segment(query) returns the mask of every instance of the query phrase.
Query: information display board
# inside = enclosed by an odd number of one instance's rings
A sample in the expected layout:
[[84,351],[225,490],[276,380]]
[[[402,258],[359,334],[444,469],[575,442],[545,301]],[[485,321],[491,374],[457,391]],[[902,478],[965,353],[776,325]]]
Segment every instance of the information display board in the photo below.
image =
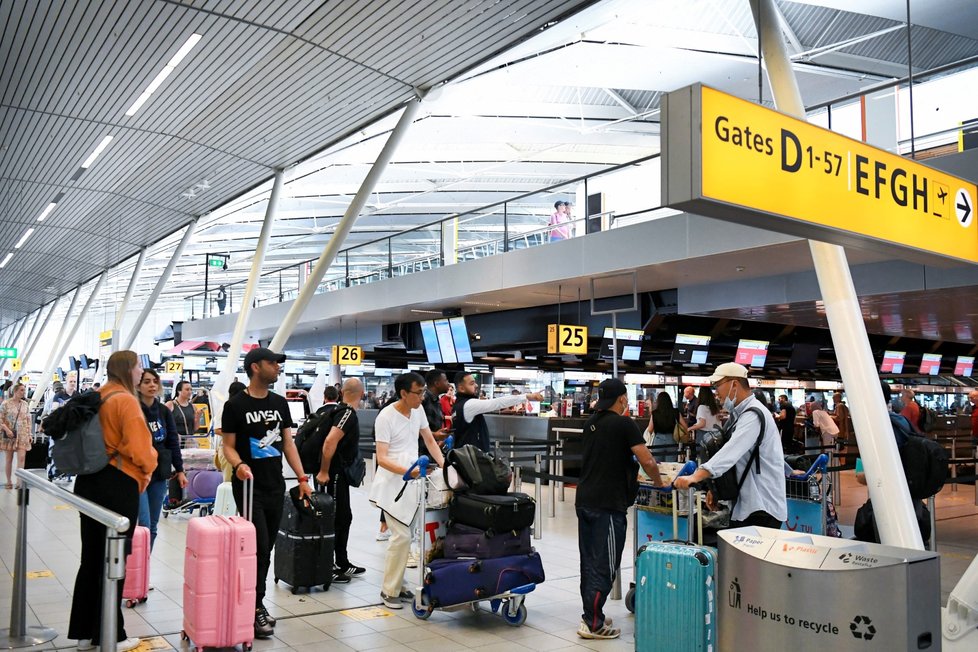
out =
[[757,368],[763,368],[765,364],[768,350],[769,342],[767,341],[740,339],[735,357],[735,362],[742,365]]
[[906,352],[898,351],[891,351],[887,350],[884,353],[880,369],[880,373],[891,373],[898,374],[902,373],[903,369]]
[[708,355],[710,340],[710,336],[685,334],[677,334],[676,336],[671,360],[674,363],[706,364]]
[[968,377],[972,376],[975,358],[972,356],[958,356],[956,362],[953,374],[955,375]]
[[924,353],[922,357],[919,373],[925,375],[939,375],[942,358],[941,354]]

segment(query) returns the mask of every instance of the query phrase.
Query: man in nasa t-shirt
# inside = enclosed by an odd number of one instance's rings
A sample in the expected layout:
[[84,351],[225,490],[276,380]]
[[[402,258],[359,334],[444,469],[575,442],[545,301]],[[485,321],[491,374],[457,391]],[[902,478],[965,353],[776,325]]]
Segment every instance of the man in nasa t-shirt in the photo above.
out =
[[244,367],[249,378],[249,386],[228,400],[224,407],[222,418],[223,450],[226,458],[233,468],[232,489],[239,512],[243,503],[243,481],[250,476],[254,478],[253,522],[256,530],[257,550],[257,569],[255,637],[268,638],[273,633],[274,622],[263,605],[266,580],[272,551],[281,519],[285,489],[282,460],[283,455],[298,477],[300,493],[306,497],[312,493],[308,477],[303,473],[300,459],[291,434],[292,421],[286,399],[268,390],[279,376],[279,366],[287,357],[265,348],[255,348],[245,356]]

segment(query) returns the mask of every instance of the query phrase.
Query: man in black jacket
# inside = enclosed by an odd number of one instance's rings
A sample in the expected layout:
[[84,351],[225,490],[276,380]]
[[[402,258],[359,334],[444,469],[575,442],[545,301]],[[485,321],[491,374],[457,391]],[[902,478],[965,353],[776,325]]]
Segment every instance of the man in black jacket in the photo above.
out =
[[488,454],[490,450],[489,432],[483,414],[505,408],[519,405],[525,401],[543,401],[543,395],[539,393],[508,395],[492,399],[479,399],[479,387],[471,373],[463,371],[458,373],[455,379],[457,398],[453,410],[453,423],[455,431],[455,448],[472,443]]

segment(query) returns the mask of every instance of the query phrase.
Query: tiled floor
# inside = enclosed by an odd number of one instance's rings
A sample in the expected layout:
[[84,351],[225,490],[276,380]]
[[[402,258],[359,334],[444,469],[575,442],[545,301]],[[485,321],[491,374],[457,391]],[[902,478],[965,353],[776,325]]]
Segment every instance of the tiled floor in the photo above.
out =
[[[624,630],[620,639],[613,641],[584,641],[575,635],[580,616],[579,575],[573,489],[567,492],[568,502],[556,504],[557,518],[548,518],[548,492],[544,489],[542,539],[534,541],[544,560],[548,580],[527,596],[528,618],[523,627],[510,627],[498,616],[466,609],[450,613],[437,610],[428,621],[417,620],[409,610],[357,610],[379,605],[379,588],[385,543],[375,541],[378,512],[367,502],[365,488],[353,491],[355,521],[350,546],[352,561],[369,569],[365,576],[345,585],[334,585],[329,591],[293,596],[286,587],[269,585],[266,605],[278,621],[274,638],[255,642],[255,650],[416,650],[428,652],[467,650],[518,652],[524,650],[543,652],[568,649],[633,650],[634,621],[620,601],[609,601],[607,611]],[[52,576],[28,580],[29,624],[43,623],[61,634],[48,648],[71,648],[75,642],[65,639],[71,591],[78,562],[78,515],[48,495],[32,491],[28,527],[28,571],[50,570]],[[144,637],[162,636],[166,642],[144,643],[143,648],[180,647],[183,547],[188,516],[163,519],[152,562],[152,590],[148,602],[124,612],[129,635]],[[956,495],[946,488],[939,500],[938,532],[944,599],[973,558],[978,546],[975,535],[978,516],[973,487],[962,487]],[[0,490],[0,559],[11,577],[17,516],[15,492]],[[845,478],[840,518],[850,524],[856,509],[865,501],[865,489]],[[0,621],[6,622],[11,604],[10,582],[0,585]],[[623,563],[625,587],[632,576],[631,542],[629,538]]]

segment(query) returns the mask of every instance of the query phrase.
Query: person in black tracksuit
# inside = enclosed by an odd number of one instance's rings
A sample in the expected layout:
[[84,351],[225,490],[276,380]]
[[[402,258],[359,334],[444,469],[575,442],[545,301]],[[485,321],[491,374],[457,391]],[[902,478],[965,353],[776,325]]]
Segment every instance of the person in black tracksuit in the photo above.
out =
[[255,525],[257,545],[257,568],[255,634],[256,638],[268,638],[272,635],[274,622],[263,605],[267,573],[282,513],[285,488],[282,460],[283,454],[298,477],[300,496],[311,497],[312,491],[308,477],[303,472],[300,458],[291,433],[292,424],[288,404],[285,398],[268,390],[279,376],[279,366],[287,357],[265,348],[254,348],[245,356],[244,367],[249,379],[249,386],[226,402],[222,417],[223,452],[233,469],[232,490],[239,511],[243,505],[243,480],[253,478],[252,521]]

